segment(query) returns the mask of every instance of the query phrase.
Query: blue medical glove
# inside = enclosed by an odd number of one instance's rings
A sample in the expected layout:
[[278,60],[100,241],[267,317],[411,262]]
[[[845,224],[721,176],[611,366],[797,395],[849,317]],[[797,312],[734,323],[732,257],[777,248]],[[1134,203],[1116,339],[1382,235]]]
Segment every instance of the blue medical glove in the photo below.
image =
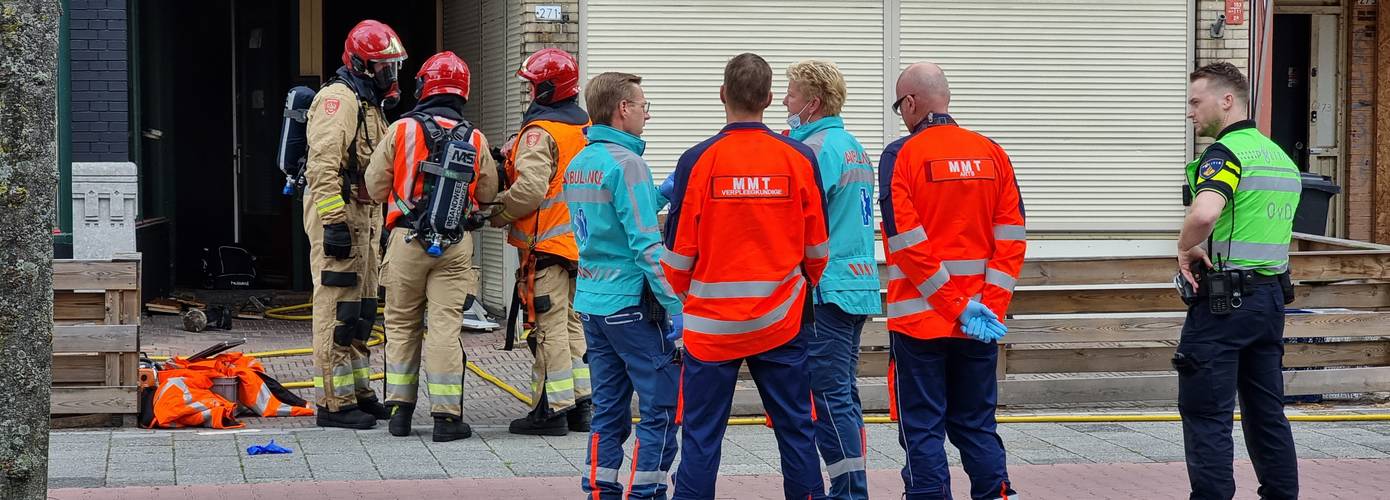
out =
[[995,334],[998,333],[1001,337],[1006,330],[1002,323],[997,321],[997,315],[986,306],[975,300],[970,300],[958,319],[963,332],[967,335],[983,342],[990,342],[996,339]]
[[666,339],[673,342],[682,338],[683,334],[683,314],[671,315],[671,330],[666,334]]
[[667,177],[661,184],[658,189],[659,193],[668,200],[671,199],[674,189],[674,175]]

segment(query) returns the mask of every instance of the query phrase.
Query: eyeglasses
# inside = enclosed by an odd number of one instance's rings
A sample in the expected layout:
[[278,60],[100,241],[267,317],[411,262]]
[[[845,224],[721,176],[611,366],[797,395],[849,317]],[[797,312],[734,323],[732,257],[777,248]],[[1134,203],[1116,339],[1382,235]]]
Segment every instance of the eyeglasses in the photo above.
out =
[[626,102],[640,105],[644,113],[650,113],[650,109],[651,105],[650,101],[644,100],[639,102],[637,101],[623,101]]
[[894,114],[901,116],[901,106],[905,99],[912,97],[916,98],[914,94],[905,94],[897,99],[892,105],[891,109]]

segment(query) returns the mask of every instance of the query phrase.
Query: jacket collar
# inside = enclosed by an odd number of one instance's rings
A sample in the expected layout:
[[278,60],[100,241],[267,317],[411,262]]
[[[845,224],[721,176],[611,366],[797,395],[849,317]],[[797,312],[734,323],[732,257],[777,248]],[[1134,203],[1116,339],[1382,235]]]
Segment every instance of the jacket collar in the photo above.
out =
[[533,101],[523,116],[522,123],[528,123],[539,120],[552,121],[575,125],[584,125],[590,121],[586,112],[576,104],[576,99],[572,98],[552,105],[547,105]]
[[1229,134],[1240,130],[1256,128],[1257,124],[1254,120],[1246,119],[1234,123],[1228,126],[1218,134],[1217,139],[1218,140]]
[[943,125],[953,125],[957,123],[954,120],[949,114],[943,113],[930,113],[913,128],[914,134],[932,126]]
[[358,95],[360,99],[368,102],[375,106],[380,104],[380,100],[377,96],[378,93],[372,80],[364,75],[354,73],[345,66],[340,68],[336,71],[336,75]]
[[634,153],[639,156],[644,153],[646,144],[644,140],[639,137],[619,129],[606,125],[593,125],[588,128],[586,135],[591,144],[596,143],[610,143],[615,144]]
[[721,133],[725,133],[737,131],[751,130],[756,131],[764,131],[770,133],[774,133],[763,122],[735,122],[734,123],[730,123],[721,129]]
[[799,141],[804,141],[810,137],[822,131],[837,128],[844,129],[844,122],[842,117],[836,115],[824,117],[815,121],[805,124],[800,127],[790,131],[790,137]]

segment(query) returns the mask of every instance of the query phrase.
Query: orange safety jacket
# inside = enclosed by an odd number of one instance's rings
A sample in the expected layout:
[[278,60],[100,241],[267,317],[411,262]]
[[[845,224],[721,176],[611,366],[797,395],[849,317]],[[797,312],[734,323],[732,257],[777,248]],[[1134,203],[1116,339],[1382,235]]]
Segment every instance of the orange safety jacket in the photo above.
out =
[[809,292],[818,282],[828,261],[828,233],[819,174],[814,153],[803,144],[770,131],[763,123],[732,123],[716,135],[687,151],[679,160],[674,176],[674,189],[665,234],[666,251],[661,258],[663,270],[675,292],[684,298],[684,343],[689,353],[701,360],[718,362],[746,357],[774,349],[793,339],[801,329]]
[[[535,211],[511,222],[507,242],[517,248],[533,252],[542,252],[565,258],[573,262],[578,262],[578,249],[571,229],[569,210],[563,195],[564,178],[569,162],[588,144],[583,129],[587,126],[548,120],[535,120],[525,124],[521,131],[524,137],[526,129],[533,126],[543,128],[556,142],[559,149],[555,171],[551,177],[544,199]],[[517,177],[515,158],[520,147],[512,147],[505,166],[509,180],[514,181]]]
[[159,372],[159,385],[154,397],[153,428],[209,427],[218,429],[243,427],[244,425],[234,420],[236,404],[225,399],[212,392],[212,380],[204,370],[181,368]]
[[[394,138],[392,171],[393,189],[387,204],[385,225],[388,232],[396,227],[405,212],[401,207],[403,203],[407,210],[414,211],[417,204],[424,195],[425,176],[419,169],[420,162],[428,159],[431,154],[429,148],[432,141],[424,126],[417,120],[407,117],[395,122],[389,132]],[[469,140],[480,154],[487,154],[483,134],[474,128]],[[434,120],[445,134],[460,122],[435,115]],[[475,207],[477,206],[475,194],[478,183],[474,182],[469,185],[469,197]]]
[[965,337],[957,320],[968,301],[975,298],[1004,320],[1026,251],[1024,209],[1010,159],[1000,146],[984,136],[958,126],[947,114],[929,115],[911,134],[889,145],[881,157],[879,177],[882,231],[887,258],[888,293],[887,298],[888,330],[917,338]]

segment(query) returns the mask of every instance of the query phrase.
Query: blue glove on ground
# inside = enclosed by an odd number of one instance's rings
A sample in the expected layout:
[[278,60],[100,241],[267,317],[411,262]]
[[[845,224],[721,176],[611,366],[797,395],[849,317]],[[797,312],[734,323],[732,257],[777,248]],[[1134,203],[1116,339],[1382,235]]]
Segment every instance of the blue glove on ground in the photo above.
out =
[[683,334],[683,315],[681,314],[670,315],[671,323],[671,330],[666,334],[666,339],[673,342],[682,338]]
[[274,438],[266,445],[254,445],[247,448],[247,455],[272,454],[285,454],[292,453],[292,450],[280,446],[275,443]]
[[1004,336],[1007,332],[1007,327],[997,320],[997,315],[987,307],[974,300],[970,300],[958,320],[962,326],[962,330],[966,335],[985,343],[996,341]]

